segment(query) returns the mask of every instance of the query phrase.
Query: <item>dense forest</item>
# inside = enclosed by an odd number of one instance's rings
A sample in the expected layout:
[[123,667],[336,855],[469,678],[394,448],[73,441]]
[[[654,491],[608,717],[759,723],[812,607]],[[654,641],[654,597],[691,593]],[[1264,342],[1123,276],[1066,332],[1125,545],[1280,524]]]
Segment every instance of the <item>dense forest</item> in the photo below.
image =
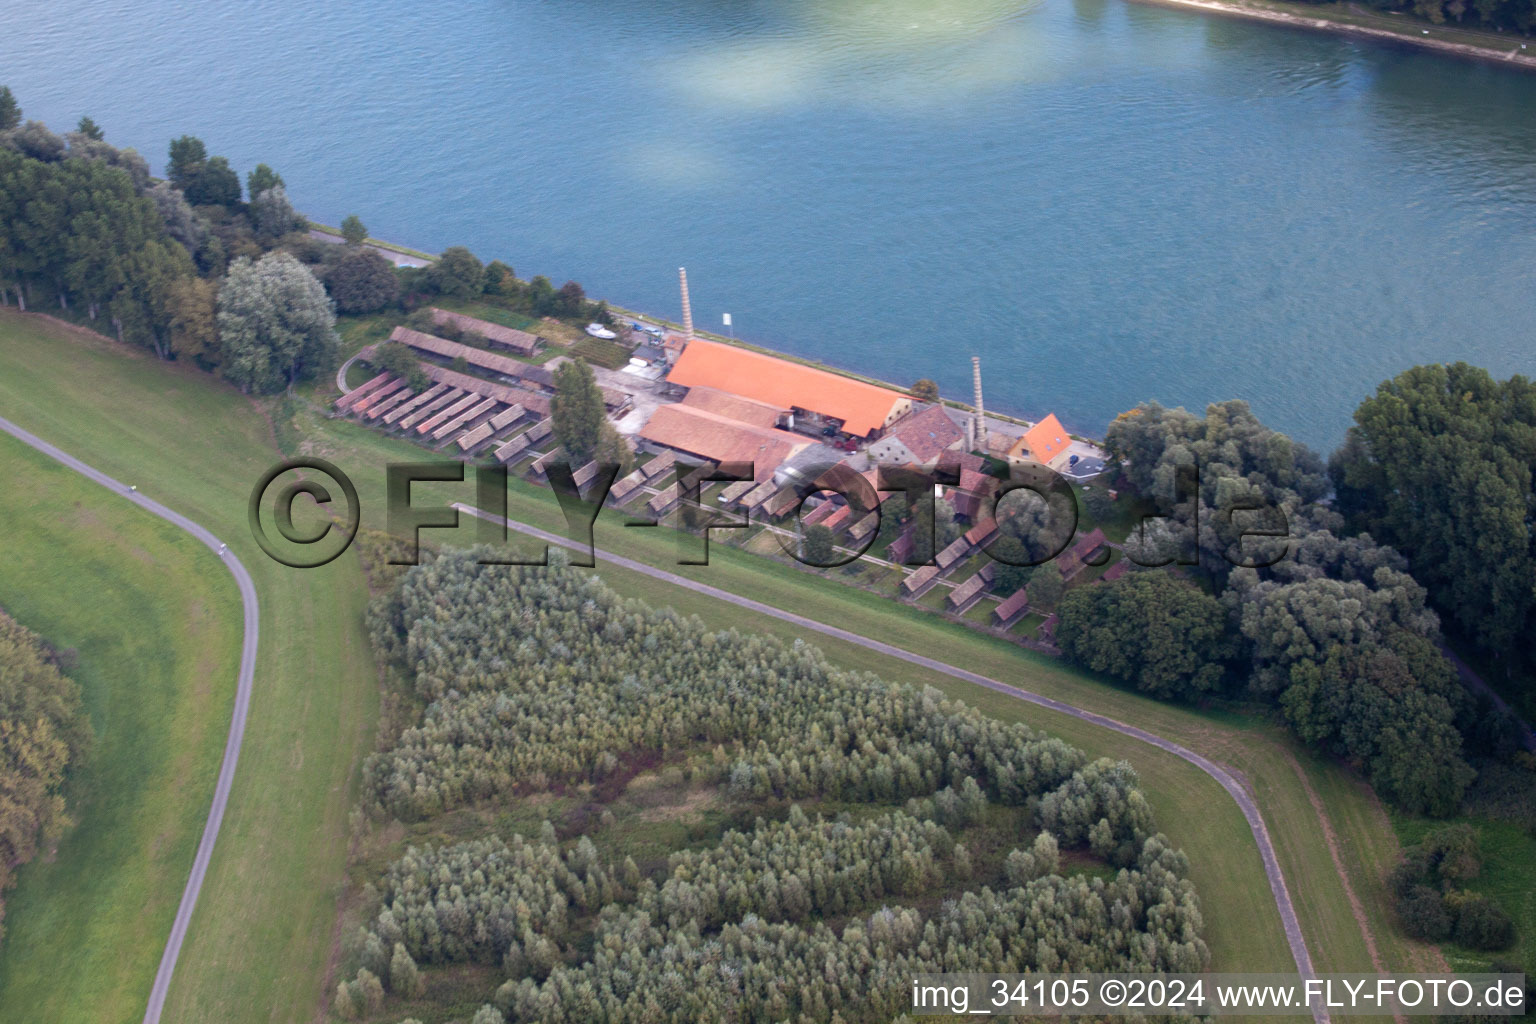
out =
[[333,328],[337,312],[355,314],[394,308],[404,313],[439,296],[483,299],[536,316],[607,320],[606,306],[588,301],[580,285],[572,280],[557,289],[542,275],[524,283],[501,261],[484,264],[464,247],[451,247],[429,266],[398,268],[366,243],[367,230],[355,216],[347,218],[340,245],[317,239],[290,202],[281,175],[262,163],[241,179],[225,157],[209,154],[201,139],[185,135],[170,142],[165,180],[156,180],[140,153],[108,144],[101,126],[84,116],[75,130],[60,136],[38,121],[26,121],[11,90],[0,85],[0,304],[56,310],[165,359],[188,360],[252,393],[272,393],[334,365],[338,342]]
[[[1189,700],[1227,693],[1265,702],[1303,739],[1358,764],[1384,798],[1412,812],[1454,814],[1477,774],[1473,764],[1508,759],[1518,747],[1515,719],[1470,695],[1441,651],[1441,621],[1432,604],[1457,617],[1465,599],[1472,612],[1452,620],[1461,639],[1527,665],[1532,575],[1530,468],[1536,457],[1518,408],[1530,387],[1519,378],[1498,387],[1481,375],[1494,406],[1480,415],[1501,422],[1478,435],[1470,423],[1433,422],[1426,404],[1379,413],[1380,397],[1362,405],[1356,428],[1330,468],[1316,453],[1267,427],[1241,401],[1211,405],[1204,417],[1148,403],[1119,417],[1109,428],[1105,445],[1124,465],[1127,486],[1152,499],[1164,517],[1127,543],[1146,561],[1183,556],[1188,573],[1135,572],[1108,584],[1072,590],[1060,601],[1057,639],[1067,656],[1160,697]],[[1460,377],[1482,372],[1438,368],[1459,378],[1439,386],[1476,405]],[[1244,506],[1279,510],[1244,520],[1223,510]],[[1417,369],[1382,387],[1386,396],[1424,375]],[[1477,568],[1467,546],[1487,555],[1498,544],[1498,559]],[[1243,531],[1276,530],[1286,539],[1242,535]],[[1457,456],[1434,456],[1432,437]]]
[[1339,509],[1352,529],[1376,535],[1403,552],[1451,630],[1496,665],[1508,688],[1536,698],[1536,522],[1536,383],[1520,376],[1499,382],[1481,368],[1458,364],[1415,367],[1384,383],[1359,407],[1345,443],[1329,463]]
[[[1065,744],[992,719],[939,695],[836,669],[813,647],[735,631],[713,632],[699,622],[618,597],[597,578],[559,566],[547,569],[479,565],[473,552],[453,552],[411,570],[370,608],[370,632],[383,658],[404,668],[422,708],[418,720],[366,763],[364,796],[375,816],[417,821],[474,805],[579,790],[621,791],[641,764],[674,763],[739,810],[740,825],[644,868],[604,839],[555,829],[407,849],[375,884],[376,908],[355,943],[355,970],[335,993],[335,1010],[346,1017],[375,1013],[389,997],[419,998],[429,968],[468,963],[497,969],[502,977],[481,1014],[488,1021],[691,1021],[726,1017],[747,1021],[888,1021],[905,1009],[912,972],[1135,969],[1200,970],[1207,961],[1198,904],[1183,857],[1159,835],[1130,765],[1090,759]],[[1067,854],[1102,865],[1087,873],[1066,868]],[[1001,843],[980,840],[999,820],[1007,825]]]
[[77,685],[60,671],[58,660],[39,637],[0,610],[0,924],[4,917],[4,894],[14,882],[16,872],[71,824],[61,790],[67,775],[85,753],[91,736]]

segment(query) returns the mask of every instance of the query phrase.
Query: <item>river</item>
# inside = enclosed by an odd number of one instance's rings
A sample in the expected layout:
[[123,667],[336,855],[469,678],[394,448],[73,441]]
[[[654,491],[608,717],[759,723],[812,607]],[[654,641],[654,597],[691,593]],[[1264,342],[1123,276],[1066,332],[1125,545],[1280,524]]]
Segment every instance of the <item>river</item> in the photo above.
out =
[[11,11],[0,39],[0,72],[29,115],[64,131],[84,112],[162,167],[169,138],[192,132],[243,172],[262,160],[278,168],[300,208],[330,224],[355,211],[375,235],[433,251],[455,243],[627,306],[677,318],[676,267],[688,266],[697,322],[716,329],[729,311],[739,337],[904,383],[931,376],[949,396],[970,397],[970,355],[982,356],[988,407],[1032,417],[1054,410],[1072,429],[1098,434],[1115,414],[1146,397],[1199,409],[1212,400],[1246,397],[1265,420],[1325,450],[1340,441],[1356,403],[1383,379],[1415,363],[1466,359],[1502,374],[1536,372],[1536,75],[1365,42],[1110,0],[483,0],[451,5],[383,1],[239,5],[59,0]]

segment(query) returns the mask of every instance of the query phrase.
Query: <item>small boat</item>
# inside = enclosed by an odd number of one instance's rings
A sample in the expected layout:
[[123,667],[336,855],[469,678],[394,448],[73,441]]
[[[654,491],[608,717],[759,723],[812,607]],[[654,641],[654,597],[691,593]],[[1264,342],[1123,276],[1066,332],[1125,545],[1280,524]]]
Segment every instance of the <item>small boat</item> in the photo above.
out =
[[614,331],[609,330],[598,323],[590,323],[585,327],[585,332],[594,337],[607,340],[615,339],[616,335]]

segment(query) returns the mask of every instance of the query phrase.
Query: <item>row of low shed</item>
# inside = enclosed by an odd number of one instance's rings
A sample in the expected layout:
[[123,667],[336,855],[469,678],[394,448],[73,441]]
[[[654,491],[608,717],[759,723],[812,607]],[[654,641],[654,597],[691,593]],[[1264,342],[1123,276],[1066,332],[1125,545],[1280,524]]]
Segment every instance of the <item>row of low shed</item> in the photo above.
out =
[[[335,410],[369,424],[397,431],[419,441],[442,445],[451,442],[461,454],[472,455],[491,448],[501,462],[509,462],[508,446],[520,441],[523,448],[550,435],[548,399],[538,394],[482,380],[441,367],[423,365],[428,384],[417,391],[407,378],[385,371],[337,399]],[[513,433],[531,422],[529,429]]]

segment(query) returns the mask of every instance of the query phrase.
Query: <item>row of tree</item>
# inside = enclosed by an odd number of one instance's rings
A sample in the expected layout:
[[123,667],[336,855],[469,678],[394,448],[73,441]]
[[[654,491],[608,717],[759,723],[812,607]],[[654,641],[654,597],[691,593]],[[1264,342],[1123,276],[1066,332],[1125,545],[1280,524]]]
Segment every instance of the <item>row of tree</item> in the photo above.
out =
[[543,276],[524,284],[500,261],[484,265],[464,247],[452,247],[424,268],[398,268],[366,244],[367,229],[355,216],[343,223],[343,246],[309,237],[308,223],[290,203],[282,177],[263,163],[241,180],[225,156],[210,155],[204,141],[186,134],[170,143],[164,181],[156,181],[138,152],[109,145],[99,124],[83,117],[76,131],[59,136],[37,121],[26,121],[10,89],[0,86],[0,302],[27,308],[46,301],[67,314],[79,311],[123,342],[151,349],[162,359],[187,359],[251,392],[268,393],[323,371],[335,361],[335,312],[358,314],[398,307],[405,311],[431,296],[487,299],[540,316],[611,320],[604,305],[588,301],[578,282],[556,288]]
[[1407,12],[1437,24],[1450,22],[1475,27],[1514,32],[1529,35],[1536,33],[1536,3],[1528,0],[1421,0],[1369,0],[1370,6],[1386,10]]
[[758,635],[710,631],[697,621],[621,599],[597,580],[577,574],[478,565],[469,554],[453,554],[414,571],[370,611],[371,632],[382,649],[403,658],[428,705],[420,724],[404,731],[392,748],[371,756],[364,766],[366,790],[379,807],[409,820],[520,788],[541,789],[552,781],[597,781],[614,773],[629,753],[720,746],[711,770],[743,796],[891,801],[926,796],[973,776],[995,798],[1015,806],[1064,785],[1087,763],[1080,751],[1015,724],[1003,724],[929,690],[919,693],[833,667],[813,648]]
[[1146,841],[1134,866],[1111,879],[1046,874],[999,891],[985,886],[946,901],[931,913],[892,903],[853,918],[838,931],[822,921],[796,922],[750,913],[715,930],[665,924],[641,906],[605,908],[594,925],[589,956],[574,950],[557,960],[540,981],[538,970],[522,970],[496,990],[495,1005],[510,1021],[579,1022],[738,1020],[747,1022],[806,1021],[888,1021],[910,1006],[910,981],[916,974],[948,972],[1199,971],[1209,960],[1199,933],[1202,920],[1180,856],[1155,836]]
[[[558,1021],[889,1020],[905,1006],[913,972],[1060,970],[1200,970],[1208,959],[1186,861],[1160,837],[1130,765],[1088,760],[1080,751],[923,691],[836,669],[808,644],[707,628],[697,621],[620,598],[594,577],[567,569],[481,565],[475,552],[448,552],[409,571],[369,608],[369,629],[381,656],[400,662],[425,705],[420,721],[364,768],[374,809],[418,819],[465,803],[624,777],[635,759],[682,758],[734,804],[768,808],[785,799],[831,800],[874,812],[830,818],[791,806],[785,818],[726,831],[715,843],[679,851],[648,875],[621,849],[610,862],[586,834],[561,841],[548,821],[537,840],[492,838],[407,850],[378,883],[378,909],[357,940],[356,975],[338,986],[334,1008],[343,1016],[376,1011],[389,993],[418,991],[421,965],[472,963],[499,966],[507,977],[485,1019]],[[1021,807],[1035,829],[988,871],[1004,888],[971,887],[976,864],[960,834],[993,817],[996,803]],[[1062,877],[1059,846],[1076,847],[1125,868],[1113,878]],[[954,894],[932,911],[905,906],[936,893]]]
[[240,181],[226,159],[208,155],[202,141],[186,135],[171,144],[167,182],[152,181],[145,161],[132,149],[120,150],[105,142],[100,127],[84,117],[78,130],[60,138],[36,121],[23,121],[7,89],[0,96],[0,164],[0,300],[25,308],[41,300],[56,301],[59,310],[102,322],[122,342],[151,349],[161,358],[187,357],[207,369],[217,369],[245,391],[271,392],[332,363],[336,344],[333,305],[316,277],[290,254],[271,250],[305,224],[288,202],[281,177],[263,164],[247,177],[252,201],[243,204]]
[[70,824],[62,789],[66,776],[86,752],[91,735],[78,686],[60,671],[57,660],[39,637],[0,610],[0,923],[4,916],[4,895],[14,881],[16,869],[33,859],[40,847],[54,841]]

